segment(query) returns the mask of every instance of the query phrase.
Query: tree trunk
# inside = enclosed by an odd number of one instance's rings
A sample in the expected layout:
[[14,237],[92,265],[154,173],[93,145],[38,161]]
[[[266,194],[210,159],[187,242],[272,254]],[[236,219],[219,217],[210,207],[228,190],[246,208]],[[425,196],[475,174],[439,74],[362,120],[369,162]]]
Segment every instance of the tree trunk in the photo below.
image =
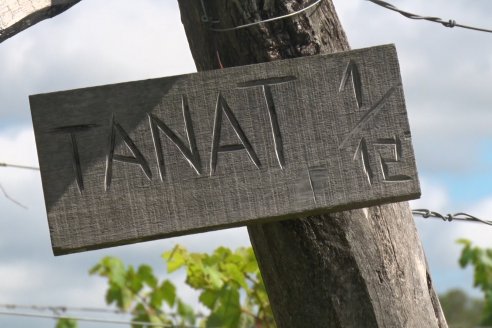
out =
[[80,1],[81,0],[0,0],[0,43],[33,25],[41,21],[55,16],[63,12]]
[[[371,208],[250,226],[248,230],[262,272],[278,327],[447,327],[431,281],[422,247],[407,203],[396,203]],[[290,18],[229,32],[214,32],[210,28],[232,27],[257,20],[279,16],[302,8],[312,2],[299,0],[204,0],[206,16],[200,0],[179,0],[182,19],[198,71],[304,56],[348,50],[348,42],[330,0],[323,1],[312,9]],[[220,23],[209,23],[216,20]]]

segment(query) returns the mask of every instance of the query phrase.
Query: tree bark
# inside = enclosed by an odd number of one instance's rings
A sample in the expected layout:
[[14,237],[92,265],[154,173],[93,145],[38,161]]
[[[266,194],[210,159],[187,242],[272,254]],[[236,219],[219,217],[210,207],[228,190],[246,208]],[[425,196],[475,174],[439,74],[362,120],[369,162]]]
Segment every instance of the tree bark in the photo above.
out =
[[45,19],[51,18],[63,12],[80,1],[81,0],[2,0],[0,3],[0,43],[33,25]]
[[[447,327],[439,302],[434,291],[424,253],[407,203],[397,203],[371,208],[250,226],[248,230],[264,279],[278,327]],[[204,13],[200,0],[178,0],[187,37],[198,71],[304,56],[349,50],[349,44],[330,0],[326,0],[311,10],[287,19],[229,32],[214,32],[209,27],[230,27],[281,15],[300,9],[312,2],[301,0],[204,0],[208,21],[203,21]],[[216,19],[219,23],[209,23]]]

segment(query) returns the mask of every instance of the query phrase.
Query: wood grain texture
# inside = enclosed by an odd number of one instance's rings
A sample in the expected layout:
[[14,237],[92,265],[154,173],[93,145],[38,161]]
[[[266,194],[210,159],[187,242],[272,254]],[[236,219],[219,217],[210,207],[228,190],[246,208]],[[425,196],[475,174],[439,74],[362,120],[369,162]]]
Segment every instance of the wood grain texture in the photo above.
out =
[[[410,328],[433,327],[446,328],[447,324],[438,301],[412,215],[407,203],[403,202],[364,209],[306,217],[301,219],[249,225],[248,231],[265,283],[278,328],[321,327],[351,328],[356,327],[403,327]],[[198,70],[210,70],[222,66],[226,67],[344,51],[350,49],[347,39],[331,0],[324,0],[315,9],[290,18],[228,33],[215,33],[200,21],[203,11],[199,2],[194,0],[178,0],[187,37]],[[250,1],[232,1],[206,0],[208,15],[219,22],[216,27],[235,26],[257,20],[280,16],[311,4],[312,0]]]
[[81,0],[2,0],[0,3],[0,43],[29,27],[41,21],[55,16],[63,12],[80,1]]
[[[252,222],[294,217],[416,198],[420,193],[403,96],[396,52],[390,45],[331,55],[296,59],[166,78],[134,82],[32,96],[30,100],[54,254],[59,254],[242,225]],[[345,83],[355,77],[348,76],[351,65],[357,65],[361,80],[356,83]],[[362,107],[358,105],[358,93],[362,94]],[[359,93],[353,89],[362,86]]]

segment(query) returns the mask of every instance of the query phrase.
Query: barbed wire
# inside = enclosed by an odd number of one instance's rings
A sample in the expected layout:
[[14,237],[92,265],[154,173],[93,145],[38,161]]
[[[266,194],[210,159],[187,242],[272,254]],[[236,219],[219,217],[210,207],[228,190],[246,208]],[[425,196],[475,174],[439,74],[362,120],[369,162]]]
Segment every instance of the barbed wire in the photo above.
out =
[[[458,27],[471,30],[492,33],[492,30],[458,23],[453,19],[445,20],[441,18],[433,16],[424,16],[408,12],[398,8],[392,4],[381,0],[367,0],[386,9],[396,12],[410,19],[419,20],[426,20],[432,22],[437,23],[449,28]],[[301,9],[287,14],[267,19],[256,21],[242,25],[225,28],[220,28],[210,27],[209,29],[215,32],[225,32],[237,30],[254,26],[279,20],[282,20],[302,13],[320,4],[323,0],[314,0],[312,3]],[[202,17],[202,22],[212,24],[216,24],[220,22],[218,20],[211,19],[208,14],[204,0],[201,0],[202,8],[203,12]]]
[[425,209],[413,209],[412,212],[415,215],[419,215],[424,218],[437,218],[447,222],[458,221],[474,222],[488,225],[492,225],[492,220],[485,220],[466,213],[460,212],[452,214],[448,214],[444,215],[438,212]]
[[459,27],[466,29],[483,32],[492,33],[492,30],[465,25],[457,23],[455,20],[451,19],[446,21],[438,17],[428,16],[423,16],[415,14],[402,10],[387,2],[380,0],[365,0],[369,1],[386,9],[394,11],[410,19],[419,20],[425,20],[440,24],[448,28]]

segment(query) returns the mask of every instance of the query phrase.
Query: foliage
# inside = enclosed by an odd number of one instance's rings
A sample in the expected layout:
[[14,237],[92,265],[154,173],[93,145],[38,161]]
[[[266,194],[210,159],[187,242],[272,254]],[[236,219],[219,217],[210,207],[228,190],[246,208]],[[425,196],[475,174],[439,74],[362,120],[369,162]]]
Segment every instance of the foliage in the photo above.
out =
[[469,265],[474,266],[474,286],[480,288],[484,294],[484,306],[482,314],[481,324],[488,326],[492,325],[492,249],[483,249],[476,246],[472,246],[472,244],[469,240],[461,239],[457,242],[463,246],[463,247],[459,262],[463,268]]
[[448,324],[450,328],[473,328],[479,326],[484,305],[482,300],[470,298],[464,291],[457,289],[453,289],[439,296],[440,302]]
[[60,318],[57,323],[55,328],[78,328],[78,324],[76,320],[69,318]]
[[[220,247],[210,254],[204,253],[192,253],[182,246],[178,245],[170,251],[163,253],[162,258],[166,261],[168,274],[184,268],[186,272],[186,284],[200,292],[199,301],[211,312],[198,321],[200,315],[178,297],[175,285],[168,278],[160,281],[149,265],[142,265],[135,269],[132,265],[126,266],[120,259],[113,257],[105,257],[91,269],[90,273],[106,278],[108,282],[106,301],[108,305],[113,304],[119,309],[131,313],[134,321],[166,324],[177,327],[198,326],[202,327],[261,328],[276,328],[263,281],[252,248],[240,248],[234,251],[224,247]],[[60,322],[60,328],[76,328]],[[143,325],[133,325],[134,328],[139,328]]]
[[[105,257],[89,271],[94,274],[107,278],[108,282],[108,288],[106,294],[106,301],[108,305],[114,304],[120,310],[132,313],[133,317],[133,321],[155,323],[178,326],[183,326],[194,325],[196,320],[195,316],[191,308],[179,299],[176,295],[176,287],[168,280],[164,280],[160,282],[153,272],[153,269],[147,265],[140,265],[137,270],[132,265],[126,266],[120,259],[113,257]],[[144,327],[143,325],[133,325],[134,328],[139,328]],[[168,313],[171,311],[176,314],[172,318]],[[163,309],[166,304],[170,311],[164,311]]]
[[189,253],[184,247],[177,245],[172,251],[163,253],[163,258],[167,261],[168,273],[173,272],[181,268],[186,268],[187,274],[186,283],[193,288],[200,291],[199,301],[210,310],[210,314],[204,323],[205,327],[275,327],[269,302],[263,281],[252,248],[239,248],[234,252],[227,248],[221,246],[211,254],[201,253]]

